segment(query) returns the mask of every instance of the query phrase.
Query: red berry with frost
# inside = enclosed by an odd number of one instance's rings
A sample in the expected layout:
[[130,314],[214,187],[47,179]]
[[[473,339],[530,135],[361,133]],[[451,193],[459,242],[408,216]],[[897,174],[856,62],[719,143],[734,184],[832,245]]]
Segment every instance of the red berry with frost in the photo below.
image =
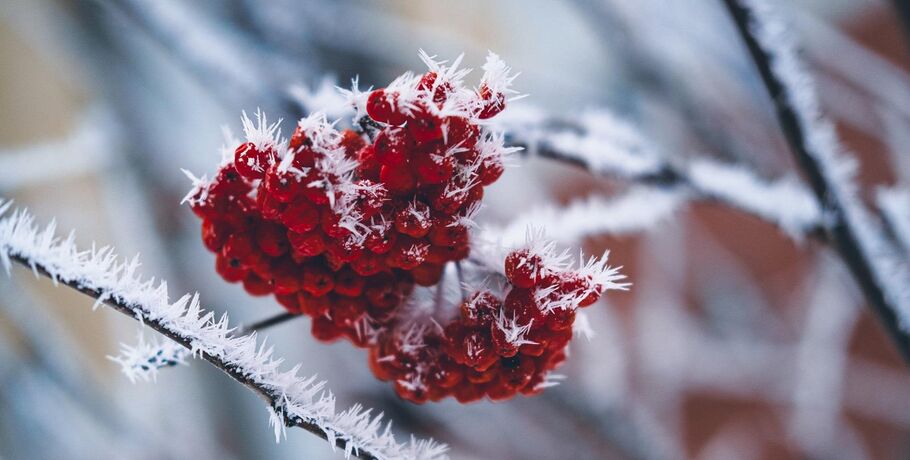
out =
[[485,327],[493,322],[501,307],[502,303],[493,293],[487,290],[483,290],[475,293],[466,301],[461,304],[460,310],[462,319],[466,325],[478,327]]
[[250,142],[243,143],[235,150],[234,163],[236,170],[245,178],[249,180],[261,179],[264,175],[266,170],[274,163],[277,157],[274,149],[268,146],[260,148]]
[[387,129],[380,132],[376,137],[373,144],[373,151],[376,161],[385,166],[400,166],[406,164],[408,157],[408,153],[411,147],[408,140],[407,132],[402,129]]
[[504,172],[504,166],[500,157],[496,156],[484,159],[479,172],[480,183],[484,186],[489,186],[498,180]]
[[477,115],[478,118],[483,119],[488,119],[494,117],[504,109],[506,104],[505,95],[500,92],[494,92],[486,85],[482,85],[479,90],[480,102],[480,109]]
[[446,182],[452,177],[453,171],[453,166],[451,158],[445,156],[445,152],[437,149],[433,149],[425,152],[418,153],[412,160],[413,167],[416,168],[417,176],[418,180],[423,184],[440,184]]
[[465,117],[448,117],[445,122],[443,129],[447,145],[452,146],[456,146],[469,152],[476,144],[480,134],[480,128]]
[[505,273],[510,282],[517,287],[526,288],[532,288],[537,282],[542,266],[542,261],[539,255],[532,254],[527,250],[518,250],[510,253],[505,260]]
[[407,128],[410,134],[416,142],[428,142],[441,138],[443,134],[442,127],[442,120],[424,107],[418,107],[411,116],[407,124]]
[[397,106],[397,94],[393,93],[388,93],[384,90],[380,89],[372,92],[368,97],[366,105],[367,114],[374,120],[383,123],[394,125],[400,125],[406,123],[406,118],[400,112]]
[[264,279],[253,273],[248,273],[243,282],[243,286],[247,293],[254,296],[262,296],[267,295],[273,292],[273,286],[271,280]]
[[419,201],[415,201],[400,209],[395,215],[395,219],[394,224],[397,231],[414,238],[421,238],[429,232],[431,226],[430,213],[429,207],[424,203]]

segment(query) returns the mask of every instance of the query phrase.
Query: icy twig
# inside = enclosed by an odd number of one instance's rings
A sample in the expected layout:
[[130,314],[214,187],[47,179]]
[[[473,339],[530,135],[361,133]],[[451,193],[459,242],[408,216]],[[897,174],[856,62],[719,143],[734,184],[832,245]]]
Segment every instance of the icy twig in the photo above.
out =
[[895,259],[896,251],[858,197],[855,177],[856,163],[840,143],[833,122],[823,116],[817,96],[814,79],[799,56],[797,43],[792,30],[773,7],[764,0],[723,0],[773,102],[780,127],[823,212],[823,230],[859,285],[871,307],[877,314],[905,360],[910,361],[910,275],[903,261]]
[[[271,348],[260,342],[255,334],[235,336],[226,315],[219,318],[202,308],[197,295],[185,295],[173,302],[169,300],[166,282],[141,278],[138,259],[122,260],[108,247],[80,250],[76,247],[73,233],[63,240],[56,235],[54,223],[39,231],[31,215],[17,211],[0,220],[0,263],[9,272],[14,261],[31,268],[36,275],[42,275],[96,299],[96,306],[104,304],[137,320],[215,366],[265,400],[278,438],[284,433],[285,427],[300,427],[329,441],[332,446],[342,448],[347,458],[353,455],[366,459],[446,459],[447,446],[428,440],[412,439],[404,444],[396,441],[388,425],[382,426],[382,414],[375,417],[358,405],[336,413],[334,396],[315,377],[303,378],[298,376],[300,364],[288,370],[280,370],[283,360],[275,357]],[[10,203],[0,203],[0,216],[9,209]]]
[[575,165],[601,176],[653,187],[680,190],[691,200],[720,203],[771,223],[792,237],[798,239],[817,233],[821,225],[821,211],[810,192],[790,178],[769,181],[758,176],[745,167],[703,158],[684,163],[672,162],[653,145],[630,123],[604,109],[585,112],[576,118],[561,119],[547,116],[531,107],[509,107],[497,122],[499,127],[505,130],[510,144],[525,147],[528,154]]

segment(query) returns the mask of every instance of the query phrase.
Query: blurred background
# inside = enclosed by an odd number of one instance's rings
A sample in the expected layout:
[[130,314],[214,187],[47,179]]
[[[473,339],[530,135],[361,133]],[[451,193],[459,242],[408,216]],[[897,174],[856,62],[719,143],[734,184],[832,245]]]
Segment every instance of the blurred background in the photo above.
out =
[[[274,300],[253,298],[216,276],[213,257],[201,244],[197,219],[179,201],[190,185],[179,169],[212,173],[218,160],[222,124],[239,131],[239,113],[262,107],[272,118],[284,117],[285,134],[305,111],[288,89],[361,79],[361,86],[383,85],[406,69],[422,70],[418,47],[445,60],[464,52],[468,67],[480,67],[489,48],[522,73],[515,86],[530,97],[520,102],[563,116],[602,106],[625,117],[675,162],[702,155],[745,165],[767,178],[796,177],[763,89],[720,0],[438,1],[328,1],[306,0],[104,1],[0,0],[0,195],[32,210],[42,223],[56,218],[61,229],[77,228],[79,244],[114,244],[124,256],[141,252],[144,273],[169,280],[172,296],[199,290],[205,305],[245,323],[280,312]],[[588,311],[594,338],[573,341],[563,383],[538,397],[463,406],[453,401],[417,406],[398,400],[391,387],[371,377],[364,352],[344,342],[324,346],[310,336],[308,319],[297,319],[266,332],[279,355],[328,380],[342,407],[357,402],[385,411],[399,431],[450,443],[453,458],[528,459],[595,458],[667,459],[794,458],[896,459],[910,457],[910,375],[838,259],[814,241],[795,241],[768,223],[715,204],[693,204],[666,222],[638,235],[602,235],[583,242],[591,254],[606,249],[635,285],[629,292],[612,293]],[[261,400],[203,362],[163,371],[156,382],[131,384],[105,356],[116,354],[120,343],[136,343],[138,325],[112,311],[91,311],[91,300],[15,269],[12,277],[0,276],[0,458],[339,458],[324,441],[297,429],[276,445]],[[799,31],[825,107],[861,163],[860,181],[869,190],[910,180],[910,58],[907,33],[892,3],[881,0],[801,0],[781,3]],[[594,195],[613,196],[630,186],[543,159],[519,160],[489,192],[482,221],[504,223],[535,206]]]

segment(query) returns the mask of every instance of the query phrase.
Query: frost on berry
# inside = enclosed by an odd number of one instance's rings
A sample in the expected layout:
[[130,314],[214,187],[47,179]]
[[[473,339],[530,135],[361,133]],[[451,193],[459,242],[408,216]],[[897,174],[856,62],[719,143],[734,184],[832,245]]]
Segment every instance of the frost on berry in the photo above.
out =
[[202,221],[202,241],[215,255],[216,271],[228,282],[241,283],[250,295],[272,295],[287,312],[310,316],[313,337],[327,342],[345,338],[357,347],[369,348],[368,365],[378,379],[390,382],[401,397],[419,403],[452,397],[464,403],[484,398],[503,400],[518,394],[536,394],[546,385],[551,371],[563,360],[577,309],[594,303],[605,289],[615,287],[616,274],[597,258],[573,268],[552,246],[536,240],[503,256],[494,271],[468,260],[474,248],[471,233],[487,187],[498,180],[514,148],[505,146],[503,133],[491,132],[482,121],[500,114],[515,93],[510,86],[516,75],[494,54],[489,54],[479,86],[470,89],[463,81],[470,71],[460,67],[461,57],[448,64],[420,51],[428,72],[403,74],[383,88],[361,93],[356,84],[343,94],[355,110],[354,129],[346,129],[319,111],[299,120],[287,140],[282,139],[279,124],[269,122],[261,111],[242,119],[244,140],[227,139],[221,164],[213,179],[191,177],[193,188],[185,199]]

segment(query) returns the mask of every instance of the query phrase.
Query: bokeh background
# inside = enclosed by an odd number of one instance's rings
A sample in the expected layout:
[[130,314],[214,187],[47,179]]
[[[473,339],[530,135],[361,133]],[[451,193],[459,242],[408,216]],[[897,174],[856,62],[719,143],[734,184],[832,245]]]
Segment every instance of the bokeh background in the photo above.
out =
[[[288,92],[293,85],[317,86],[326,79],[343,85],[358,74],[363,85],[382,85],[406,69],[422,70],[417,48],[451,59],[464,51],[467,65],[478,68],[489,48],[522,73],[516,86],[531,97],[521,101],[560,115],[601,107],[619,113],[677,162],[698,155],[746,165],[768,179],[796,175],[759,80],[719,0],[439,1],[138,1],[0,0],[0,194],[64,229],[75,228],[80,244],[114,244],[122,254],[142,253],[143,273],[169,279],[172,295],[199,290],[206,305],[243,323],[279,312],[273,300],[252,298],[215,275],[213,257],[201,245],[197,219],[179,202],[189,185],[179,168],[211,173],[218,159],[222,124],[238,130],[240,112],[260,108],[289,125],[306,110]],[[453,458],[528,459],[597,458],[711,459],[790,458],[898,459],[910,457],[910,376],[838,259],[811,241],[796,242],[767,223],[717,205],[699,203],[642,234],[597,236],[583,243],[589,252],[607,249],[635,285],[628,293],[612,293],[588,311],[595,337],[573,342],[565,382],[538,397],[464,406],[451,401],[419,407],[402,401],[368,373],[365,354],[346,343],[322,345],[310,336],[308,318],[284,324],[266,333],[278,354],[327,380],[343,406],[358,402],[385,412],[400,430],[450,443]],[[323,440],[295,429],[276,445],[265,410],[258,398],[202,362],[163,371],[156,382],[131,384],[105,356],[116,354],[120,342],[135,343],[137,324],[108,310],[91,311],[91,301],[17,269],[11,278],[0,276],[0,458],[339,458]],[[892,3],[881,0],[800,0],[781,3],[799,31],[824,104],[845,141],[861,160],[860,179],[868,191],[910,179],[910,37]],[[596,178],[568,166],[533,158],[518,161],[489,192],[483,219],[500,224],[535,206],[621,192],[628,184]]]

